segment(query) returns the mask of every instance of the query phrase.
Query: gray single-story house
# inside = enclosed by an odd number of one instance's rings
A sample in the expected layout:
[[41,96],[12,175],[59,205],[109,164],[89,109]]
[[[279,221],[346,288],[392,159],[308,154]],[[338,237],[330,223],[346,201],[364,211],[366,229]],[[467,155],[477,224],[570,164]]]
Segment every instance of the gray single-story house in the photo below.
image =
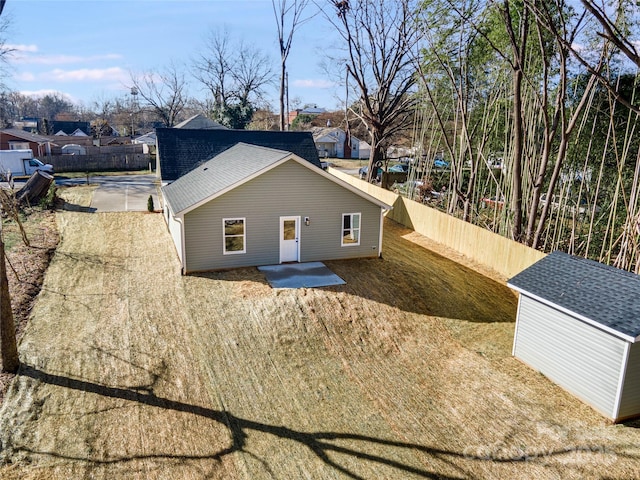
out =
[[591,406],[603,415],[616,422],[640,415],[640,276],[590,260],[574,257],[561,252],[554,252],[509,280],[508,285],[520,293],[513,350],[512,354]]
[[382,251],[383,213],[392,207],[329,174],[310,162],[291,152],[243,143],[239,143],[162,188],[166,221],[180,259],[183,273],[294,262],[303,262],[380,256]]

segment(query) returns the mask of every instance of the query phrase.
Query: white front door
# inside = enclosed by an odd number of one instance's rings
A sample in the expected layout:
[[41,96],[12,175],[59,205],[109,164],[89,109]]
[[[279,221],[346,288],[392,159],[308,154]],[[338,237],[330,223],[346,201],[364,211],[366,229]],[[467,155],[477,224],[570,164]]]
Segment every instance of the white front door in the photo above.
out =
[[299,261],[299,239],[300,217],[280,217],[280,263],[291,262],[295,262]]

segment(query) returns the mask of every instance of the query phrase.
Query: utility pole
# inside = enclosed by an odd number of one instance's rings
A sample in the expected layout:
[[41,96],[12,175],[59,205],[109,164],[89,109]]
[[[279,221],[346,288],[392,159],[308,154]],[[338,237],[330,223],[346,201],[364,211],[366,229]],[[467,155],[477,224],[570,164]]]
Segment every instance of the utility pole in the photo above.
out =
[[286,131],[290,130],[290,124],[289,117],[290,119],[289,100],[289,79],[288,70],[286,73]]

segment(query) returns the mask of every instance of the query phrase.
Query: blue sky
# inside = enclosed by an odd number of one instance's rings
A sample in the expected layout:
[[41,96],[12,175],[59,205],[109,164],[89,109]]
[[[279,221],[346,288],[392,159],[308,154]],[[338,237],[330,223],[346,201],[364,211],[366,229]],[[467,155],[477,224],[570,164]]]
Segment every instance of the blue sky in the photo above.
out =
[[[259,46],[271,59],[276,73],[279,61],[276,27],[271,0],[25,0],[7,0],[3,15],[9,15],[11,26],[6,40],[16,51],[10,63],[10,77],[7,82],[10,89],[30,94],[59,92],[90,107],[92,101],[128,94],[130,84],[130,73],[161,68],[171,62],[188,65],[203,47],[208,31],[226,27],[232,38]],[[330,81],[321,69],[322,52],[335,43],[336,35],[321,15],[302,25],[296,34],[288,63],[290,100],[297,97],[305,104],[313,104],[330,109],[339,107],[341,88]],[[273,85],[267,92],[273,107],[277,107],[277,88]],[[193,96],[203,96],[196,81],[189,76]]]

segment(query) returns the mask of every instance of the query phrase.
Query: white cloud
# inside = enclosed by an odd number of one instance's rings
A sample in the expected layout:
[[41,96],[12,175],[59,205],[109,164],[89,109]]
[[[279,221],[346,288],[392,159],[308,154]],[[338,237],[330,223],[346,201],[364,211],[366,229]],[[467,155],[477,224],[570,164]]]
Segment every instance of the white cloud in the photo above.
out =
[[101,81],[128,80],[129,76],[128,72],[119,67],[109,67],[111,68],[97,69],[83,69],[71,70],[55,69],[52,71],[42,74],[42,78],[56,81],[65,82],[92,81]]
[[293,86],[303,88],[330,88],[335,86],[335,82],[330,81],[322,79],[300,79],[295,81],[294,79]]
[[18,92],[23,95],[37,98],[41,98],[47,95],[61,95],[69,101],[75,101],[75,99],[70,95],[66,93],[61,92],[57,90],[49,89],[42,89],[38,90],[32,90],[34,91],[24,90]]
[[38,49],[37,45],[9,44],[5,44],[5,48],[9,50],[12,50],[18,52],[36,52],[39,50]]
[[83,56],[59,54],[49,55],[14,55],[16,63],[27,64],[50,65],[55,65],[79,63],[84,63],[96,61],[113,60],[117,60],[122,58],[122,55],[110,53],[108,54],[89,56]]

